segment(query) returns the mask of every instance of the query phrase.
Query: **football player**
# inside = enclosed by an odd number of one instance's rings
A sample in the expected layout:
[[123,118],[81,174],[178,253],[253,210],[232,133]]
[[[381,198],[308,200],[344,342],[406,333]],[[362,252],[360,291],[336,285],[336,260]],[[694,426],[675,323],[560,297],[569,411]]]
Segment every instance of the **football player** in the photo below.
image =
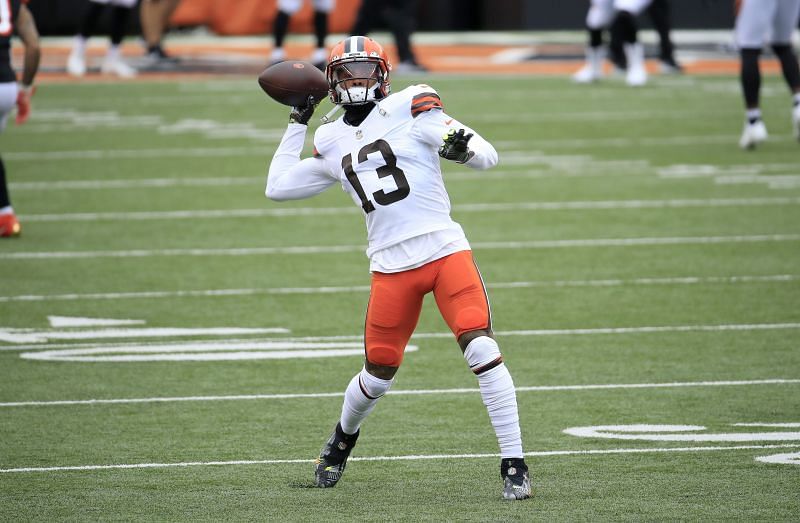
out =
[[393,72],[402,74],[411,73],[424,73],[428,70],[417,61],[411,42],[411,37],[416,25],[416,16],[418,4],[417,0],[362,0],[353,26],[351,30],[351,35],[366,35],[378,27],[386,26],[393,35],[399,62],[393,66]]
[[739,48],[741,65],[740,77],[746,109],[744,128],[739,144],[742,149],[752,149],[769,137],[762,116],[759,99],[761,80],[759,59],[762,48],[769,38],[773,51],[780,61],[784,78],[793,97],[793,106],[791,118],[795,136],[800,141],[800,73],[796,56],[792,48],[791,37],[800,15],[800,0],[736,0],[737,15],[735,26],[736,42]]
[[444,112],[442,101],[432,86],[415,85],[390,95],[390,62],[378,42],[363,36],[351,36],[333,47],[326,70],[331,101],[344,109],[344,116],[315,130],[313,158],[300,159],[308,124],[314,110],[314,100],[291,111],[289,124],[269,167],[265,196],[276,201],[308,198],[338,183],[362,211],[366,221],[369,259],[372,282],[365,324],[365,363],[346,388],[340,419],[316,460],[315,485],[332,488],[339,481],[365,418],[391,386],[403,358],[404,350],[417,324],[425,294],[433,292],[439,310],[454,335],[471,370],[475,375],[500,447],[500,472],[504,482],[503,498],[515,500],[531,497],[531,482],[523,454],[515,388],[492,331],[489,301],[463,229],[450,216],[450,199],[443,183],[440,158],[477,169],[486,169],[498,164],[498,154],[492,145],[472,129]]
[[[335,0],[313,0],[314,13],[313,19],[316,47],[309,61],[318,68],[324,70],[328,56],[325,46],[325,41],[328,34],[328,16],[335,6]],[[271,63],[278,63],[286,59],[283,43],[287,33],[291,16],[301,9],[302,0],[278,0],[278,11],[275,18],[273,27],[274,45],[270,59]]]
[[583,68],[573,75],[573,81],[580,83],[588,83],[593,82],[603,77],[602,65],[605,58],[605,50],[603,46],[603,30],[609,27],[623,45],[626,67],[626,84],[633,86],[640,86],[647,83],[647,73],[645,69],[645,60],[644,47],[638,40],[638,30],[635,18],[650,5],[651,0],[592,0],[587,16],[586,23],[589,33],[589,44],[586,49],[586,63]]
[[178,64],[179,59],[166,53],[163,47],[163,38],[169,26],[170,18],[180,4],[180,0],[142,0],[140,7],[140,22],[142,35],[146,49],[146,62],[149,67],[160,69],[169,69]]
[[[4,129],[9,115],[15,104],[17,108],[16,123],[23,124],[29,118],[31,106],[31,98],[34,92],[33,82],[37,72],[40,58],[39,35],[32,15],[25,4],[28,0],[5,0],[7,8],[0,8],[0,25],[3,29],[0,33],[0,133]],[[10,202],[6,179],[5,167],[0,157],[0,238],[18,236],[22,231]],[[24,45],[24,53],[23,72],[20,85],[11,64],[11,33],[17,33]]]
[[111,14],[110,45],[101,67],[101,72],[105,74],[111,74],[124,78],[136,77],[137,71],[122,59],[120,47],[125,35],[126,24],[132,9],[136,4],[136,0],[90,0],[79,31],[74,40],[73,47],[67,61],[67,71],[70,75],[78,77],[84,76],[87,72],[86,57],[86,49],[88,40],[93,34],[98,21],[107,4],[112,6]]

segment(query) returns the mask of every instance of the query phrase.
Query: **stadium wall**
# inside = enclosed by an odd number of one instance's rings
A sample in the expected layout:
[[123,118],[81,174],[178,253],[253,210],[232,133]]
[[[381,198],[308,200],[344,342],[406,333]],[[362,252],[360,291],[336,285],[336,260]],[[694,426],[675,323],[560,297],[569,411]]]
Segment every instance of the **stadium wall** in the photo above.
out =
[[[583,28],[589,0],[423,0],[418,2],[417,27],[419,31],[540,30],[574,30]],[[269,34],[276,9],[276,0],[183,0],[172,18],[172,25],[182,27],[206,26],[219,35],[238,35]],[[733,2],[706,0],[670,0],[675,29],[727,29],[733,26]],[[88,0],[31,0],[30,5],[42,35],[70,35],[75,34]],[[348,33],[361,0],[337,0],[337,7],[330,21],[332,33]],[[304,8],[291,20],[291,31],[295,33],[311,33],[311,2],[305,2]],[[139,34],[138,16],[130,20],[129,34]],[[107,31],[108,16],[100,20],[100,33]],[[643,25],[647,27],[648,21],[644,16]]]

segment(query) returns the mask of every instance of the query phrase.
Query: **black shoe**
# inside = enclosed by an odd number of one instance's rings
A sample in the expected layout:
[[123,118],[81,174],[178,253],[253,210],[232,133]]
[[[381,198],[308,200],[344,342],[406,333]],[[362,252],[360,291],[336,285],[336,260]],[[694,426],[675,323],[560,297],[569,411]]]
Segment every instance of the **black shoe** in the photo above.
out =
[[501,461],[501,476],[504,482],[503,498],[509,500],[520,500],[530,498],[532,494],[531,483],[527,466],[523,458],[503,458]]
[[315,462],[315,486],[323,488],[334,487],[341,477],[344,471],[348,457],[358,438],[360,431],[352,435],[346,435],[338,422],[334,431],[321,451],[319,456]]
[[682,66],[678,63],[672,57],[660,58],[660,72],[663,74],[681,74],[684,72]]

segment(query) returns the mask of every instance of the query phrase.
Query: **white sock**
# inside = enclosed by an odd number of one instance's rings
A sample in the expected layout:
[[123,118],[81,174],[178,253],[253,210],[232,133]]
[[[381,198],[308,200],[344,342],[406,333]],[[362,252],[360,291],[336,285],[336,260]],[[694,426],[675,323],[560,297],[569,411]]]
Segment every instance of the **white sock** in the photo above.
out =
[[80,35],[77,35],[74,40],[73,44],[73,48],[74,52],[81,55],[81,56],[85,55],[86,48],[87,44],[87,39]]
[[481,336],[471,341],[465,351],[464,355],[470,368],[477,375],[481,395],[497,437],[502,458],[518,458],[523,457],[521,435],[515,389],[511,375],[502,360],[502,356],[495,340],[486,336]]
[[271,53],[271,60],[276,61],[285,59],[285,50],[282,48],[274,48]]
[[346,390],[340,422],[343,431],[347,434],[355,434],[363,421],[373,409],[377,402],[391,387],[393,380],[385,380],[372,376],[363,368],[360,373],[353,377]]
[[328,56],[326,48],[316,48],[312,54],[311,61],[312,63],[323,62],[327,61]]
[[118,61],[120,58],[121,52],[120,54],[120,49],[119,45],[111,45],[108,49],[106,57],[106,60],[111,61]]
[[0,209],[0,215],[13,214],[13,207],[9,205],[1,208]]
[[800,105],[800,93],[794,93],[793,96],[793,105],[796,106]]
[[755,109],[748,109],[746,112],[746,118],[751,124],[756,122],[762,119],[762,113],[759,107]]

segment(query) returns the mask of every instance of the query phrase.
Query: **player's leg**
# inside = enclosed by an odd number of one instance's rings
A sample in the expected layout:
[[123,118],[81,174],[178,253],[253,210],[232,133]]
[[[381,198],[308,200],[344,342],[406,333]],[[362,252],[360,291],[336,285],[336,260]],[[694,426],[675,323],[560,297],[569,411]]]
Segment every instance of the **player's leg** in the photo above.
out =
[[[365,346],[366,356],[364,368],[352,378],[346,389],[340,420],[320,453],[315,465],[315,484],[319,487],[334,487],[341,477],[352,449],[359,435],[361,424],[374,408],[378,401],[391,387],[396,372],[401,364],[405,348],[419,318],[424,295],[432,286],[432,271],[424,267],[415,270],[391,274],[373,273],[372,284],[365,325]],[[431,281],[425,285],[424,279]]]
[[650,0],[615,0],[614,3],[617,13],[611,27],[612,38],[622,42],[627,63],[626,83],[631,86],[641,86],[647,83],[647,73],[645,67],[644,45],[638,41],[638,25],[636,19],[641,12],[649,5]]
[[314,8],[313,21],[315,40],[316,46],[311,57],[311,63],[321,70],[324,70],[327,63],[327,51],[325,45],[325,41],[328,35],[328,24],[329,15],[335,6],[335,0],[314,0]]
[[[11,202],[7,184],[5,166],[0,156],[0,238],[11,237],[18,236],[21,232],[21,227],[15,215]],[[5,82],[0,84],[0,134],[4,130],[9,116],[15,104],[18,90],[17,82]]]
[[163,47],[163,38],[169,24],[169,20],[172,14],[177,8],[180,0],[142,0],[140,10],[140,23],[148,60],[152,65],[163,66],[173,66],[178,60],[168,55]]
[[277,5],[278,9],[273,24],[273,36],[274,44],[269,61],[274,64],[285,60],[286,56],[284,48],[284,40],[288,33],[288,29],[291,16],[297,12],[301,8],[302,0],[279,0]]
[[759,57],[777,7],[777,0],[743,0],[735,23],[735,38],[740,51],[740,79],[745,105],[745,122],[739,145],[745,149],[752,149],[769,137],[762,117],[760,106],[760,97],[761,77],[759,65]]
[[125,35],[126,26],[132,10],[136,3],[136,0],[112,0],[110,39],[110,45],[105,58],[101,67],[101,72],[108,74],[113,74],[123,78],[130,78],[136,76],[137,71],[123,60],[121,53],[120,47]]
[[791,115],[791,119],[795,137],[800,141],[800,68],[795,54],[792,47],[791,39],[797,20],[800,16],[800,0],[784,0],[778,5],[772,27],[772,49],[780,61],[784,78],[791,92],[793,105]]
[[490,307],[483,283],[470,251],[462,251],[444,258],[439,271],[434,292],[437,304],[446,322],[455,335],[470,369],[477,377],[481,395],[499,444],[501,456],[501,476],[504,481],[503,498],[508,499],[524,499],[531,496],[531,484],[527,466],[524,461],[515,386],[504,361],[498,345],[492,336]]
[[5,166],[0,156],[0,238],[20,236],[21,232],[21,227],[14,213],[13,207],[11,205],[7,184]]
[[353,27],[350,33],[353,36],[366,36],[380,21],[382,16],[381,13],[385,6],[385,0],[362,0],[361,4],[357,12],[356,19]]
[[653,0],[647,11],[650,18],[659,38],[659,49],[660,69],[663,74],[678,74],[683,72],[682,68],[675,59],[674,54],[674,45],[671,39],[671,30],[670,9],[669,0]]
[[592,0],[586,18],[586,25],[589,39],[585,51],[585,65],[572,76],[574,82],[581,83],[590,83],[600,79],[604,76],[603,71],[603,64],[606,56],[606,52],[603,43],[603,32],[609,25],[613,17],[613,5],[612,0]]
[[387,0],[383,18],[393,35],[395,41],[398,57],[398,62],[393,69],[400,73],[420,73],[427,72],[427,69],[418,62],[412,47],[411,38],[416,26],[416,14],[418,4],[416,0]]
[[82,19],[78,34],[74,38],[72,49],[67,61],[67,71],[70,75],[79,77],[85,75],[87,70],[86,59],[86,49],[89,38],[93,35],[98,21],[109,0],[91,0],[88,4],[84,15]]

